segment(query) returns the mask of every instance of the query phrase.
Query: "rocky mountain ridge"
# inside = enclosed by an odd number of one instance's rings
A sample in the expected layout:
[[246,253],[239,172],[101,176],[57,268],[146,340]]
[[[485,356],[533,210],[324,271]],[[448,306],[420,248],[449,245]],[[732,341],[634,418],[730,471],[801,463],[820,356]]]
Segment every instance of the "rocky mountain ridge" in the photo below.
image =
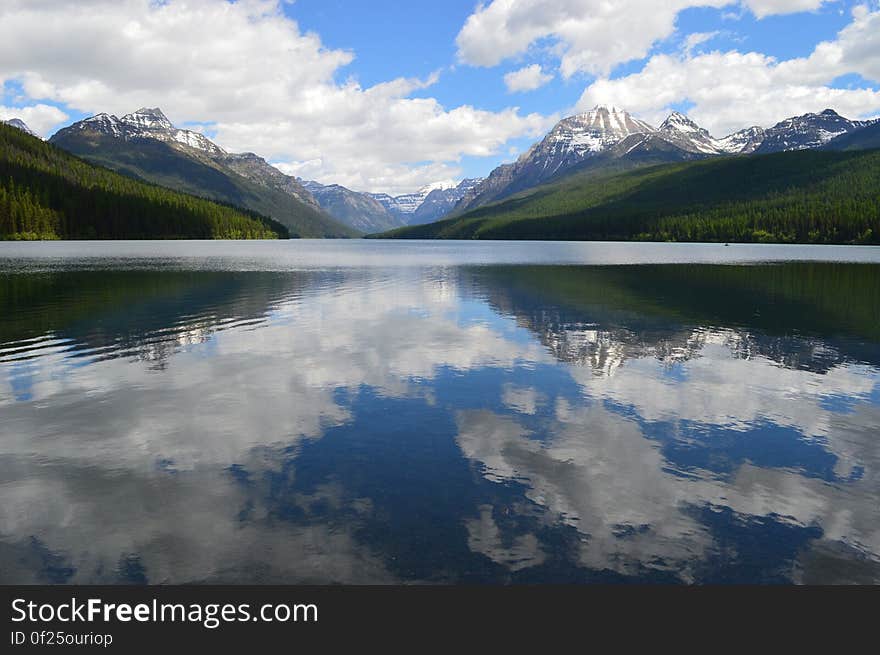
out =
[[631,168],[642,165],[724,155],[761,154],[791,150],[823,147],[833,139],[871,125],[875,121],[856,121],[845,118],[830,109],[787,119],[767,129],[753,126],[718,139],[680,111],[672,112],[658,128],[636,118],[624,109],[608,105],[597,105],[592,110],[563,119],[542,139],[512,163],[500,165],[481,183],[469,190],[450,213],[459,214],[543,183],[568,172],[589,167]]

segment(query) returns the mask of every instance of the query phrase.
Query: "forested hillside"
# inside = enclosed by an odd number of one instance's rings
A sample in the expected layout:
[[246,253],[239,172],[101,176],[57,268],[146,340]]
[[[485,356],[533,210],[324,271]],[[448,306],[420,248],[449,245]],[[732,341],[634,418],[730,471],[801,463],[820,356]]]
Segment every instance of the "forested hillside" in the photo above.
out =
[[[59,131],[49,139],[51,143],[85,160],[142,181],[238,207],[272,218],[286,227],[291,236],[309,238],[359,236],[359,232],[336,221],[316,204],[310,204],[286,187],[298,184],[252,153],[234,155],[227,153],[200,134],[175,129],[159,109],[144,109],[120,119],[106,116],[106,124],[93,119],[80,122]],[[161,122],[158,129],[140,130],[132,125],[138,118]],[[178,138],[195,141],[189,145],[178,142]]]
[[139,239],[150,238],[247,239],[288,237],[287,229],[277,222],[254,213],[138,181],[88,163],[13,127],[0,124],[0,239]]
[[659,166],[601,176],[576,174],[497,203],[437,223],[400,229],[381,235],[390,238],[532,239],[779,242],[880,244],[880,150],[833,152],[805,150],[760,156],[739,156]]

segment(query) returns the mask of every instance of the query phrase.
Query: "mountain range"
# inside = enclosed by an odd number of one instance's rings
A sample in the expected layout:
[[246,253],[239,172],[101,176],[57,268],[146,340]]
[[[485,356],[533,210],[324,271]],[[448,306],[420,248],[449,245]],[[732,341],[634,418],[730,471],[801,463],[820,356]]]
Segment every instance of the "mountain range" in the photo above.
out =
[[567,175],[502,200],[426,225],[405,227],[379,236],[387,238],[444,239],[497,239],[620,241],[655,241],[880,244],[880,150],[816,148],[745,156],[718,157],[624,170],[589,169]]
[[[175,127],[159,108],[144,108],[121,117],[105,114],[89,117],[57,132],[49,141],[74,154],[134,178],[239,207],[279,220],[296,237],[353,236],[433,223],[443,218],[461,216],[572,175],[603,176],[652,165],[684,163],[723,156],[762,155],[795,150],[832,149],[847,150],[877,147],[880,142],[880,121],[849,120],[830,109],[786,119],[769,128],[753,126],[718,139],[681,112],[672,112],[657,128],[621,108],[601,104],[589,111],[564,118],[514,162],[496,167],[486,178],[470,178],[460,182],[429,185],[414,193],[399,195],[356,191],[337,184],[324,184],[287,175],[254,153],[229,153],[201,133]],[[33,135],[20,119],[3,121]]]
[[364,233],[370,233],[387,230],[406,225],[406,221],[399,215],[390,210],[372,194],[354,191],[338,184],[325,185],[315,181],[298,180],[308,192],[310,192],[320,206],[338,220]]
[[337,184],[324,185],[318,182],[298,179],[304,188],[311,193],[319,205],[336,219],[364,233],[374,233],[408,225],[416,225],[428,223],[438,220],[450,212],[467,193],[480,182],[483,178],[467,178],[455,185],[441,183],[426,186],[413,193],[395,196],[385,193],[372,193],[355,191]]
[[451,211],[462,198],[481,182],[483,178],[466,178],[456,185],[452,185],[440,183],[426,186],[414,193],[401,195],[394,197],[384,193],[375,193],[369,194],[378,201],[393,215],[402,220],[404,224],[413,225],[428,223],[439,219]]
[[542,139],[512,163],[500,165],[462,197],[451,213],[457,215],[487,204],[498,201],[566,174],[587,169],[624,170],[645,165],[687,161],[725,155],[767,154],[777,152],[823,147],[833,140],[868,127],[877,121],[850,121],[829,108],[818,114],[812,113],[784,120],[767,129],[753,126],[718,139],[682,113],[674,112],[657,128],[634,117],[626,110],[607,105],[598,105],[590,111],[563,119]]
[[2,122],[0,126],[0,240],[100,239],[263,239],[288,238],[291,234],[283,225],[258,213],[137,180],[81,159],[30,133],[22,123]]
[[250,209],[278,220],[297,236],[347,236],[386,230],[405,225],[430,222],[448,213],[478,180],[465,180],[456,186],[428,186],[415,193],[396,196],[355,191],[336,184],[327,185],[287,175],[254,153],[229,153],[201,133],[175,127],[159,108],[142,108],[121,117],[103,113],[87,118],[61,130],[51,137],[50,142],[88,160],[139,179]]
[[253,153],[228,153],[201,133],[176,128],[159,108],[143,108],[135,112],[119,117],[107,114],[99,114],[76,123],[59,131],[49,139],[50,143],[87,160],[132,177],[184,192],[248,209],[277,220],[287,228],[293,237],[338,237],[355,236],[357,232],[333,219],[295,179],[284,174]]

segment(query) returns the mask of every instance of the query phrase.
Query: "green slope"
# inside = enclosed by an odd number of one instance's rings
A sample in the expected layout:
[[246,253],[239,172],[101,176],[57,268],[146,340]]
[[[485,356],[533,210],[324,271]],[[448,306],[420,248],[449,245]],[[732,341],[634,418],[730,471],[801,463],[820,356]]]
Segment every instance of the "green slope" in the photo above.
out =
[[702,161],[649,167],[627,172],[576,173],[553,183],[532,189],[513,197],[434,224],[402,228],[378,236],[389,238],[617,240],[855,243],[880,243],[880,150],[846,152],[800,151],[758,156],[716,158]]
[[189,155],[164,142],[152,139],[123,140],[104,135],[79,131],[62,130],[50,139],[51,143],[82,158],[131,177],[187,193],[248,209],[273,218],[285,226],[293,237],[350,237],[359,235],[356,231],[334,220],[328,215],[280,190],[258,184],[209,159]]
[[179,238],[275,238],[288,236],[287,229],[275,221],[255,213],[138,181],[84,161],[13,127],[0,124],[0,239],[97,238],[102,239]]

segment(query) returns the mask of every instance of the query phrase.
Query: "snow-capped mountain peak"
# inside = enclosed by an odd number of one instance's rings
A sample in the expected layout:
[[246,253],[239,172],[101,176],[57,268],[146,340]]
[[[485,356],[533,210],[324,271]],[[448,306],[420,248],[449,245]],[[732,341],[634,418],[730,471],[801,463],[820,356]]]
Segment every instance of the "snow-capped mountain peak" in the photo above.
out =
[[417,192],[395,196],[384,193],[372,193],[366,194],[380,203],[390,212],[394,215],[402,217],[408,223],[414,220],[421,222],[429,222],[438,218],[450,210],[468,192],[480,182],[483,178],[469,178],[458,182],[447,180],[435,182],[424,186]]
[[435,190],[442,190],[454,188],[456,187],[458,183],[450,179],[445,180],[436,181],[424,186],[420,189],[419,193],[424,193],[426,195]]
[[698,126],[695,122],[685,115],[677,111],[673,111],[660,126],[660,130],[673,130],[685,133],[702,133],[707,131]]
[[555,125],[543,140],[534,145],[520,157],[514,165],[518,175],[525,174],[528,178],[544,179],[573,164],[608,151],[618,143],[631,135],[652,133],[656,131],[651,125],[634,117],[628,112],[612,105],[597,105],[589,111],[564,118]]
[[826,109],[819,113],[810,113],[789,118],[779,122],[765,132],[765,138],[756,152],[765,153],[812,148],[820,147],[837,137],[863,127],[868,123],[861,121],[853,121],[841,116],[835,111],[831,109]]
[[716,141],[722,153],[732,154],[749,154],[755,151],[761,144],[765,137],[765,130],[759,126],[753,126],[736,132]]
[[418,191],[413,193],[400,195],[393,198],[394,202],[394,209],[403,214],[411,214],[415,212],[433,189],[429,187],[423,187]]
[[174,126],[159,108],[142,108],[134,112],[123,116],[120,120],[121,122],[139,129],[146,130],[175,130]]
[[601,152],[631,134],[653,132],[654,128],[648,124],[632,117],[628,112],[612,105],[598,105],[589,111],[566,118],[557,123],[542,143],[535,149],[535,153],[548,148],[541,148],[542,145],[578,152]]
[[147,138],[185,146],[205,153],[211,156],[226,156],[226,151],[199,132],[176,128],[159,108],[142,108],[134,112],[120,117],[103,113],[87,118],[73,125],[71,129],[85,130],[100,133],[127,140]]
[[25,122],[20,119],[16,118],[12,118],[12,119],[0,121],[1,122],[15,128],[20,130],[32,136],[37,136],[26,124]]
[[112,135],[118,137],[122,137],[122,128],[119,119],[115,116],[104,113],[100,113],[96,115],[85,119],[76,123],[70,127],[82,130],[92,130]]
[[708,131],[700,126],[687,116],[675,110],[661,125],[658,131],[658,136],[687,152],[710,154],[718,154],[723,151],[717,142]]

